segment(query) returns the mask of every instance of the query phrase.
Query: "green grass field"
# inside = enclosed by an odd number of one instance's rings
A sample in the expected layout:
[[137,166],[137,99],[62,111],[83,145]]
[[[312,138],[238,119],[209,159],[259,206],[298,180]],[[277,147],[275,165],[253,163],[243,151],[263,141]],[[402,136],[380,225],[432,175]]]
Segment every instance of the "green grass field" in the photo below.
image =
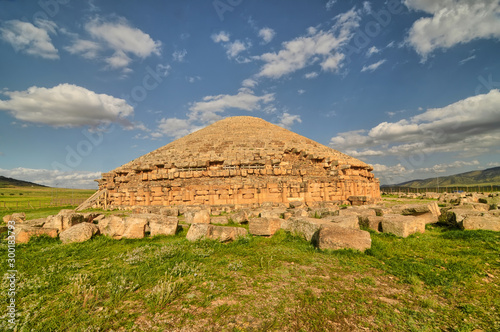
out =
[[53,188],[43,187],[4,187],[0,189],[0,213],[6,210],[19,210],[26,211],[31,209],[35,209],[52,206],[71,205],[77,205],[92,195],[96,190],[76,189]]
[[[486,331],[500,331],[500,233],[484,231],[463,231],[429,227],[426,233],[402,239],[389,235],[372,233],[372,248],[365,253],[350,251],[319,251],[306,242],[281,231],[272,238],[251,237],[227,244],[210,241],[191,243],[185,239],[185,231],[173,237],[162,236],[137,240],[115,240],[100,236],[84,243],[62,245],[59,240],[44,238],[36,239],[25,245],[18,245],[16,250],[18,331],[253,331],[472,331],[477,328]],[[1,303],[7,303],[6,263],[0,265],[0,271],[4,277],[0,297]],[[0,310],[0,330],[7,330],[6,304]],[[7,245],[4,241],[0,247],[0,257],[7,257]]]

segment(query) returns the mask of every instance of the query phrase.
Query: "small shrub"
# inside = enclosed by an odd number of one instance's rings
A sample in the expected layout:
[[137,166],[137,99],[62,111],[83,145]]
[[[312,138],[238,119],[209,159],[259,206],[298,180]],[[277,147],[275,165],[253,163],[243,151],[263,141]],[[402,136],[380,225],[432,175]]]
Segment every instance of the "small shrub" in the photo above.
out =
[[480,203],[487,204],[488,203],[487,199],[483,198],[479,198],[478,201]]
[[497,204],[493,204],[495,203],[491,204],[489,207],[489,210],[496,210],[498,208]]

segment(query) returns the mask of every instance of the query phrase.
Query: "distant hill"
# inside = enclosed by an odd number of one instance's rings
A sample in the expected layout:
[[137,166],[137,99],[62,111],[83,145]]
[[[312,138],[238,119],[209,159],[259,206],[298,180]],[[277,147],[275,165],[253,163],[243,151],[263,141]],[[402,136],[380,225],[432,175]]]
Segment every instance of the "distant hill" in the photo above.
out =
[[500,167],[489,168],[489,169],[466,172],[454,175],[446,176],[436,178],[436,177],[425,179],[414,180],[392,185],[384,185],[381,187],[406,187],[417,188],[436,187],[438,182],[440,187],[453,186],[464,186],[487,185],[500,185]]
[[0,188],[15,187],[48,187],[34,183],[15,179],[2,176],[0,176]]

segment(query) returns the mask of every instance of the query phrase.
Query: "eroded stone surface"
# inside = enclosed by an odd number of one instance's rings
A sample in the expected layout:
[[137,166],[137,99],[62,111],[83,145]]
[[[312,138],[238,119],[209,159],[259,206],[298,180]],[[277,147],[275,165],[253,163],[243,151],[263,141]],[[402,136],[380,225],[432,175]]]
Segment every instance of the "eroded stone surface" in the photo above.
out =
[[88,240],[99,231],[98,227],[91,223],[83,222],[85,223],[80,223],[73,226],[60,233],[59,237],[62,243],[64,244],[76,242],[83,242]]

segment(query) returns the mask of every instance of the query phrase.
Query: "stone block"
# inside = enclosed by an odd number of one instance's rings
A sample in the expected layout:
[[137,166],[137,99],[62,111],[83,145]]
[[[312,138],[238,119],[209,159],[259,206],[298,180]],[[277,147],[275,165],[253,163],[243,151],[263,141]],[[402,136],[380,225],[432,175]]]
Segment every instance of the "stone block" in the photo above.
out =
[[249,233],[253,235],[266,236],[272,236],[275,232],[281,228],[281,224],[284,219],[274,218],[260,217],[262,218],[254,218],[249,220]]
[[137,239],[144,238],[145,234],[145,228],[148,223],[148,219],[141,217],[128,217],[124,219],[124,224],[125,228],[122,237],[132,239]]
[[120,239],[123,235],[125,231],[125,223],[123,218],[113,215],[104,218],[98,222],[98,226],[100,234],[109,236],[116,239]]
[[55,238],[58,236],[58,230],[53,228],[28,227],[23,228],[17,227],[19,228],[16,228],[14,233],[15,237],[15,242],[18,243],[28,243],[31,237],[36,236],[46,235],[50,237]]
[[384,215],[382,221],[382,231],[385,233],[391,233],[397,236],[402,237],[407,237],[412,234],[425,232],[425,222],[421,219],[411,216],[407,216],[394,214]]
[[244,236],[248,234],[247,230],[243,228],[237,227],[218,226],[207,224],[192,224],[189,229],[186,238],[189,241],[195,241],[201,239],[213,239],[218,241],[223,242],[233,241],[240,237]]
[[307,241],[311,241],[314,235],[322,226],[332,224],[328,221],[314,218],[302,217],[293,217],[287,220],[283,220],[281,224],[281,229],[291,232],[294,235],[301,237]]
[[209,210],[205,209],[201,209],[203,210],[193,210],[187,211],[184,213],[185,217],[185,222],[189,224],[197,224],[202,223],[209,224],[210,222],[210,214]]
[[220,216],[212,217],[210,219],[210,223],[213,224],[227,224],[229,223],[228,216],[226,215],[222,216]]
[[487,214],[481,216],[479,215],[467,215],[459,225],[462,229],[467,230],[481,230],[500,231],[500,217]]
[[160,209],[159,213],[166,216],[172,216],[177,217],[179,214],[179,208],[175,207],[164,207]]
[[175,216],[165,216],[162,218],[150,220],[149,221],[150,236],[163,235],[175,235],[177,231],[178,227],[178,218]]
[[357,229],[353,229],[342,227],[335,225],[331,225],[327,226],[321,227],[315,235],[312,241],[314,245],[323,250],[326,249],[334,250],[343,249],[353,249],[362,251],[371,248],[371,240],[369,232]]
[[60,233],[59,237],[62,243],[64,244],[76,242],[83,242],[88,240],[99,231],[98,227],[91,223],[84,222],[75,225],[67,229]]

